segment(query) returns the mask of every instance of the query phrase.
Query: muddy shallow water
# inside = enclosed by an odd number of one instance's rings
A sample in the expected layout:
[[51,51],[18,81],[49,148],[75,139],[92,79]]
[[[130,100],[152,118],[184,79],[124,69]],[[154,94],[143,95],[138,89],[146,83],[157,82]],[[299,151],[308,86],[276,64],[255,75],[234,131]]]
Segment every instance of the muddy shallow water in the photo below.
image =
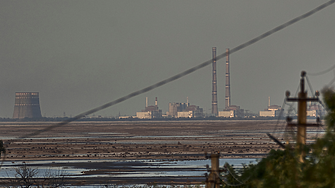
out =
[[[7,150],[5,161],[0,173],[4,173],[3,168],[11,168],[25,161],[33,167],[37,167],[42,171],[47,169],[64,170],[71,175],[71,184],[81,183],[86,184],[109,181],[120,184],[127,182],[138,183],[148,183],[153,182],[200,183],[205,179],[206,168],[194,164],[210,164],[210,160],[206,160],[205,155],[218,150],[221,154],[222,166],[225,160],[251,160],[264,157],[272,149],[278,149],[277,145],[267,137],[266,133],[270,132],[282,142],[285,128],[282,122],[278,125],[276,120],[227,120],[193,121],[165,121],[116,122],[74,122],[62,127],[56,128],[33,137],[24,139],[16,139],[19,137],[47,127],[50,123],[40,122],[36,123],[32,122],[0,123],[0,139],[4,140],[4,144]],[[308,135],[310,140],[323,133],[316,129]]]
[[[113,180],[113,184],[123,184],[126,182],[136,184],[141,182],[146,184],[155,183],[180,183],[184,184],[188,182],[194,184],[201,184],[206,181],[205,173],[209,173],[205,165],[210,165],[210,160],[186,160],[180,161],[158,160],[103,160],[54,160],[50,161],[46,160],[40,161],[28,161],[4,162],[0,172],[0,177],[7,178],[15,178],[15,169],[25,164],[30,168],[36,169],[39,171],[35,178],[43,178],[46,173],[64,174],[66,179],[70,179],[74,178],[78,180],[86,181],[93,178],[99,179],[100,183],[106,183]],[[243,164],[257,163],[257,159],[250,158],[246,159],[220,159],[220,166],[223,166],[226,162],[238,168]],[[69,181],[74,185],[76,181]],[[91,183],[98,183],[95,181],[91,181]]]

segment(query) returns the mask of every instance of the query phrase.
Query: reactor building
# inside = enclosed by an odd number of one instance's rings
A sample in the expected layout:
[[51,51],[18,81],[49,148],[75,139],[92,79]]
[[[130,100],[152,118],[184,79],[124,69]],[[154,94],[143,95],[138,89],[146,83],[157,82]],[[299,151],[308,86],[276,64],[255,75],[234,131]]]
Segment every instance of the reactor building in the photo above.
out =
[[16,92],[15,95],[15,103],[14,108],[13,119],[33,118],[42,118],[41,113],[39,99],[39,92]]
[[136,112],[136,118],[142,119],[146,119],[161,118],[162,116],[162,109],[161,111],[158,107],[158,105],[157,96],[155,99],[155,105],[153,106],[148,106],[148,99],[146,96],[146,104],[145,109],[140,112]]
[[203,117],[203,108],[198,107],[200,106],[192,105],[188,105],[184,110],[180,111],[177,112],[177,118],[196,118]]
[[170,117],[177,118],[178,116],[178,112],[181,112],[185,110],[189,105],[189,103],[169,103],[169,112],[168,110],[167,115]]
[[267,99],[269,100],[268,103],[268,108],[263,111],[259,111],[259,116],[262,117],[277,117],[281,115],[279,114],[282,114],[284,110],[284,109],[281,108],[281,106],[275,105],[271,105],[270,97]]

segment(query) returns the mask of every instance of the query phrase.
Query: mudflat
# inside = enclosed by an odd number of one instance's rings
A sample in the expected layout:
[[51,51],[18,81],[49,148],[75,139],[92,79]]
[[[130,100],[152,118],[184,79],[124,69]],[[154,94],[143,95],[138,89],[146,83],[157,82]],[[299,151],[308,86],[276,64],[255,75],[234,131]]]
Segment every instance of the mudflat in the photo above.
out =
[[[6,159],[15,160],[70,159],[74,158],[91,159],[99,159],[103,158],[116,159],[149,159],[153,158],[158,159],[204,159],[206,153],[217,151],[221,152],[221,157],[253,157],[258,154],[266,154],[272,149],[277,149],[278,147],[274,142],[267,137],[266,133],[271,132],[276,128],[277,132],[281,128],[276,120],[216,120],[202,121],[187,121],[111,121],[107,122],[103,121],[89,122],[90,121],[75,122],[62,126],[57,126],[51,130],[40,132],[39,131],[56,124],[47,122],[20,122],[0,123],[0,138],[2,139],[7,150]],[[39,132],[36,136],[20,139],[20,138],[35,132]]]
[[[84,185],[95,184],[108,181],[114,184],[148,184],[152,183],[163,184],[198,184],[205,181],[205,176],[145,177],[140,178],[126,177],[117,177],[112,175],[120,173],[150,171],[154,170],[149,166],[145,168],[136,168],[136,164],[143,160],[179,161],[186,160],[206,160],[206,156],[213,152],[220,152],[220,158],[262,158],[272,149],[279,149],[278,145],[269,138],[265,133],[272,133],[279,141],[284,141],[283,134],[285,130],[285,122],[274,120],[185,120],[181,121],[77,121],[61,126],[56,123],[44,122],[0,122],[0,139],[4,141],[4,145],[7,151],[4,160],[13,164],[19,164],[23,161],[56,161],[51,163],[42,163],[46,165],[63,167],[87,169],[77,175],[66,179],[67,183],[73,185]],[[113,160],[109,165],[105,162],[93,162],[100,159],[121,160],[123,167],[113,165]],[[66,160],[71,161],[79,160],[86,161],[93,160],[89,162],[77,162],[69,164],[57,162]],[[159,168],[160,171],[170,171],[174,169]],[[308,139],[316,135],[308,134]],[[53,129],[45,129],[52,125]],[[26,137],[35,132],[34,136]],[[108,177],[98,176],[108,174]],[[207,159],[209,165],[211,160]],[[91,174],[96,177],[89,177]],[[131,162],[126,160],[136,161]]]

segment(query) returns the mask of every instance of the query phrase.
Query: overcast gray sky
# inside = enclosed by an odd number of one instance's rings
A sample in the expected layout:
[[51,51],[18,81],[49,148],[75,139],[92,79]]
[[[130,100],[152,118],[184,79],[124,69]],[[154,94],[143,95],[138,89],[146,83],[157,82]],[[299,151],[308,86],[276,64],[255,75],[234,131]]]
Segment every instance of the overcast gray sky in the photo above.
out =
[[[24,91],[39,91],[42,115],[50,117],[68,115],[75,115],[101,105],[176,74],[210,59],[212,55],[212,47],[217,47],[217,54],[224,53],[226,49],[235,47],[328,1],[326,0],[219,0],[213,1],[191,0],[139,0],[129,1],[123,0],[103,1],[73,0],[69,1],[61,0],[54,1],[46,0],[35,1],[31,0],[1,0],[0,5],[0,77],[1,81],[0,100],[0,117],[12,117],[14,106],[15,92]],[[318,13],[283,30],[251,46],[231,55],[231,85],[232,103],[252,112],[257,112],[267,107],[269,95],[273,104],[282,105],[286,89],[294,93],[298,86],[301,70],[305,70],[309,73],[322,71],[334,65],[335,59],[335,23],[335,6],[333,5]],[[186,96],[191,104],[200,105],[207,113],[211,110],[212,67],[208,66],[183,78],[99,112],[95,115],[112,116],[120,114],[134,115],[145,107],[145,97],[149,97],[149,104],[154,104],[154,97],[158,96],[158,104],[165,114],[168,109],[168,102],[186,102]],[[224,109],[225,60],[217,61],[217,69],[219,110]],[[309,77],[314,90],[323,88],[334,76],[334,72],[319,76]]]

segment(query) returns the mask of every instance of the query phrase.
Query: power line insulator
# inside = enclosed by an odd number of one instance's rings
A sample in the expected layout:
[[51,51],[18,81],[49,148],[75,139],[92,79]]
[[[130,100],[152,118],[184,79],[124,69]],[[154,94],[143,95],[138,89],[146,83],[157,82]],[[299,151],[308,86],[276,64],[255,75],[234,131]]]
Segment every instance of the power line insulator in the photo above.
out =
[[290,95],[290,91],[286,91],[285,95],[287,96],[285,97],[289,97]]
[[301,77],[305,77],[306,75],[306,71],[302,71],[301,73]]
[[315,96],[318,97],[320,96],[320,93],[317,89],[315,92]]

